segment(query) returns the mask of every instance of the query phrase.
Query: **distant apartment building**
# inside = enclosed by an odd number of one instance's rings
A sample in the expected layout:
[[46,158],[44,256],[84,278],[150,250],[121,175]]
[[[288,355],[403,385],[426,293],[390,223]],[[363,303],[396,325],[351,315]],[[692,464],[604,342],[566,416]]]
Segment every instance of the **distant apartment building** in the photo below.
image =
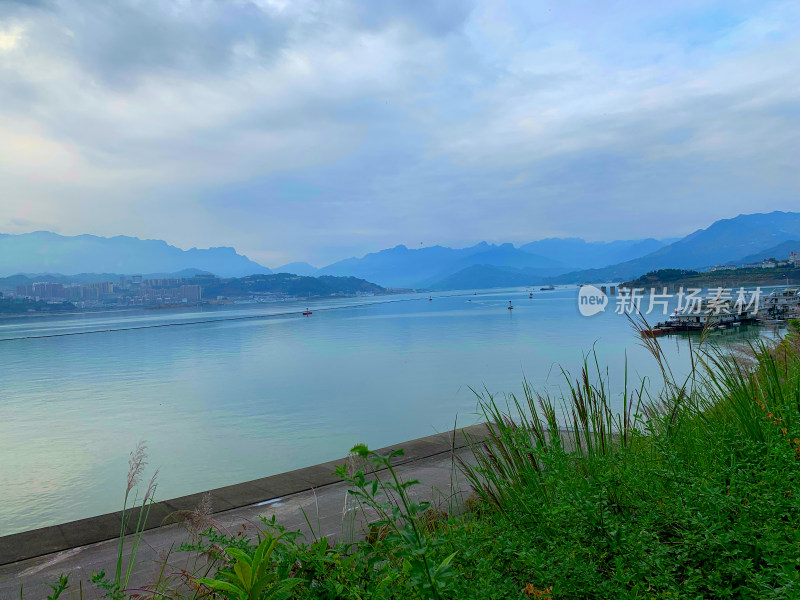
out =
[[182,285],[179,289],[179,293],[182,302],[200,302],[202,299],[202,287],[199,285]]
[[176,278],[156,278],[152,279],[145,280],[145,286],[155,289],[170,289],[179,287],[183,284],[184,280]]
[[95,301],[113,296],[115,292],[115,285],[111,282],[96,282],[92,283],[75,285],[64,287],[64,298],[71,301]]
[[100,297],[106,295],[110,295],[114,293],[114,284],[111,282],[96,282],[94,283],[84,284],[80,287],[87,290],[90,295]]
[[33,297],[33,285],[21,285],[16,287],[15,294],[20,297]]
[[794,252],[791,252],[788,259],[791,264],[794,268],[800,268],[800,253],[798,252],[792,251]]
[[27,285],[17,286],[16,291],[16,296],[29,297],[38,300],[44,300],[63,299],[66,297],[65,288],[62,284],[58,283],[40,282]]
[[44,299],[49,299],[64,298],[64,286],[59,283],[34,283],[32,287],[34,295]]
[[776,268],[779,264],[773,259],[768,259],[759,262],[742,264],[742,268],[750,269],[755,268]]

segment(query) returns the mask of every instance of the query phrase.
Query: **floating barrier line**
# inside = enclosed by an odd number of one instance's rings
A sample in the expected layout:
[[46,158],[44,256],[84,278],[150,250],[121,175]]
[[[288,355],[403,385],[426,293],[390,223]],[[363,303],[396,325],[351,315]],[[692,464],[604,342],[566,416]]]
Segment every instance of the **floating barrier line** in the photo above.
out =
[[[241,316],[168,323],[154,324],[92,330],[13,337],[7,338],[0,338],[0,342],[40,339],[127,331],[205,324],[224,322],[263,319],[285,316],[302,315],[302,309],[296,311],[268,314],[245,315]],[[378,305],[394,303],[420,301],[429,301],[429,297],[423,298],[412,298],[377,301],[339,306],[316,308],[315,310],[319,312]],[[436,297],[441,298],[461,297],[475,294],[453,294]]]

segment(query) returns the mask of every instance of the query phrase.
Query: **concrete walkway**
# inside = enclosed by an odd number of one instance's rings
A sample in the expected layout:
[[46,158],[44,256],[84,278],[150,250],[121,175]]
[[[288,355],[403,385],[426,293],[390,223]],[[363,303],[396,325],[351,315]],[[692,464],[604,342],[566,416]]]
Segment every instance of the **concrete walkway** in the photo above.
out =
[[[335,539],[361,536],[366,528],[364,518],[347,511],[347,485],[331,473],[336,465],[345,464],[346,458],[300,470],[209,492],[212,504],[212,519],[219,528],[235,534],[242,530],[246,536],[260,525],[262,517],[269,518],[275,515],[277,522],[291,531],[300,531],[309,539],[326,536]],[[69,574],[74,596],[67,594],[65,598],[77,598],[78,582],[83,581],[84,599],[103,597],[88,581],[93,572],[114,570],[118,545],[119,521],[109,514],[99,517],[0,539],[0,573],[0,600],[19,599],[22,585],[25,600],[41,600],[51,592],[46,583],[55,582],[60,574]],[[385,448],[381,452],[403,447],[406,456],[396,458],[397,471],[404,480],[416,479],[423,483],[413,488],[413,494],[448,512],[455,511],[469,493],[469,487],[453,462],[456,454],[469,461],[470,454],[463,433],[430,436]],[[183,525],[158,526],[164,517],[160,516],[142,538],[130,587],[146,586],[154,582],[162,570],[169,575],[191,567],[196,558],[189,553],[173,552],[179,545],[190,541],[190,534]],[[198,494],[158,504],[160,511],[191,510],[200,504],[203,494]],[[486,427],[478,425],[466,429],[470,438],[483,440]],[[67,545],[67,539],[102,539],[91,543]],[[309,531],[306,515],[314,531]]]

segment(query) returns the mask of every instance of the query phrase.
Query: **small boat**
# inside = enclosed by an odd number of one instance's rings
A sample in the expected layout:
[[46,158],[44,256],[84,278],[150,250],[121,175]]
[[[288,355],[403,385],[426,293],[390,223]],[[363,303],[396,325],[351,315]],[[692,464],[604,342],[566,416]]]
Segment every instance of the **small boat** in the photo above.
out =
[[514,308],[511,301],[509,301],[509,306],[506,308],[509,310],[513,310]]
[[533,297],[532,291],[530,294],[529,292],[529,298],[532,299]]
[[429,297],[429,301],[432,301],[432,297]]
[[312,315],[312,310],[311,312],[308,308],[301,314],[304,316],[308,316]]
[[672,333],[678,330],[674,327],[668,326],[657,326],[651,329],[643,328],[640,329],[640,335],[643,337],[658,337]]
[[550,291],[555,290],[555,287],[552,285],[548,285],[540,288],[540,291]]

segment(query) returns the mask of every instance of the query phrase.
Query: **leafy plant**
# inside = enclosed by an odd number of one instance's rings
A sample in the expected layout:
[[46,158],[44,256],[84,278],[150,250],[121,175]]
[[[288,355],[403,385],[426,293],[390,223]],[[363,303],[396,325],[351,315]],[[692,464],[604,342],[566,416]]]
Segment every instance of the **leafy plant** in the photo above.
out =
[[53,584],[47,584],[51,589],[53,593],[47,596],[47,600],[58,600],[63,592],[69,587],[69,575],[61,574],[58,579],[57,583]]
[[416,502],[409,496],[409,488],[418,484],[418,480],[402,481],[392,464],[392,459],[403,454],[402,448],[385,455],[369,450],[366,445],[360,444],[352,448],[351,452],[371,462],[375,471],[388,470],[389,478],[385,481],[376,476],[368,480],[362,469],[351,475],[345,466],[337,467],[337,474],[353,486],[348,492],[380,517],[372,523],[375,541],[379,540],[381,531],[385,532],[385,548],[390,548],[386,558],[401,561],[402,571],[407,578],[409,586],[419,597],[440,599],[454,573],[450,564],[458,552],[451,553],[436,564],[430,559],[431,543],[423,530],[421,519],[430,506],[429,502]]
[[267,534],[260,542],[251,556],[240,548],[228,547],[223,551],[234,561],[230,568],[218,571],[218,579],[206,578],[195,578],[195,583],[203,585],[224,597],[233,600],[284,600],[291,597],[292,590],[303,582],[300,578],[282,577],[276,571],[276,565],[273,561],[273,554],[283,535],[272,536]]

